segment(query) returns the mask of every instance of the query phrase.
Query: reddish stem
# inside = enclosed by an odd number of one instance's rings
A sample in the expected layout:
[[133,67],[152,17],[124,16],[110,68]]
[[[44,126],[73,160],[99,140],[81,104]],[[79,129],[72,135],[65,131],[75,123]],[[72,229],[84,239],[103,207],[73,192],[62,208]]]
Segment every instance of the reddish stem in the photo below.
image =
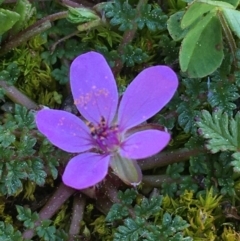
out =
[[[56,191],[51,197],[46,204],[41,210],[39,213],[39,216],[40,220],[35,223],[35,228],[40,225],[42,220],[49,219],[58,211],[63,204],[76,190],[66,186],[62,183],[59,186]],[[26,230],[23,234],[23,238],[26,239],[31,239],[35,234],[34,229],[28,229],[30,230]]]
[[191,156],[195,156],[200,153],[206,152],[207,154],[207,150],[203,147],[198,147],[200,148],[190,149],[185,148],[172,151],[162,152],[158,154],[151,157],[139,160],[138,159],[138,163],[142,170],[146,170],[154,168],[166,166],[170,164],[176,163],[188,160]]
[[78,235],[80,230],[80,222],[82,221],[84,213],[84,209],[85,207],[86,201],[85,197],[81,194],[76,194],[74,198],[73,207],[72,217],[69,232],[69,241],[73,241],[76,235]]

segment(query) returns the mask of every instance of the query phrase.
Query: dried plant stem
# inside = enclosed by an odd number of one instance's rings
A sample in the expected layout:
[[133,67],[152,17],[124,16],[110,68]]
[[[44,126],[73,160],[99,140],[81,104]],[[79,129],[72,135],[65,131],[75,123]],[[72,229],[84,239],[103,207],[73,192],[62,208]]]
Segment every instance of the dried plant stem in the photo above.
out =
[[[133,23],[133,26],[131,30],[129,30],[125,31],[123,37],[122,41],[119,46],[118,48],[118,52],[119,56],[122,56],[124,52],[124,49],[127,44],[131,43],[134,38],[135,34],[137,30],[137,24],[135,23]],[[123,66],[123,62],[122,62],[121,58],[119,58],[115,61],[115,65],[112,70],[115,76],[117,76],[120,72]],[[139,0],[137,7],[137,11],[136,18],[138,18],[140,14],[140,10],[142,6],[148,2],[147,0]]]
[[13,85],[9,85],[6,81],[2,80],[0,80],[0,87],[4,90],[7,97],[15,103],[19,104],[26,107],[28,109],[38,109],[38,105],[33,101],[21,92],[14,86]]
[[204,147],[200,147],[198,148],[192,149],[190,150],[186,148],[181,149],[172,151],[164,152],[162,152],[154,156],[144,159],[139,160],[138,163],[142,170],[146,170],[158,167],[168,166],[167,165],[184,161],[188,160],[191,156],[194,156],[200,153],[207,153],[207,151]]
[[[62,205],[76,190],[66,186],[62,183],[59,186],[56,191],[51,197],[46,204],[41,210],[39,213],[39,217],[40,219],[39,221],[35,223],[35,227],[39,226],[41,221],[42,220],[49,219],[59,210]],[[23,238],[26,239],[31,239],[34,235],[34,230],[32,229],[30,230],[26,230],[23,234]]]
[[53,21],[64,18],[67,16],[67,11],[63,11],[63,12],[56,13],[48,16],[38,21],[21,32],[16,35],[12,36],[1,48],[0,52],[0,56],[4,55],[5,54],[14,48],[18,47],[21,44],[25,42],[34,36],[43,32],[44,31],[45,31],[51,27],[51,21]]
[[80,223],[83,218],[84,210],[86,202],[86,201],[85,197],[81,194],[77,194],[74,198],[73,207],[72,217],[69,232],[69,237],[70,235],[69,241],[75,240],[74,239],[74,237],[79,234],[80,228]]

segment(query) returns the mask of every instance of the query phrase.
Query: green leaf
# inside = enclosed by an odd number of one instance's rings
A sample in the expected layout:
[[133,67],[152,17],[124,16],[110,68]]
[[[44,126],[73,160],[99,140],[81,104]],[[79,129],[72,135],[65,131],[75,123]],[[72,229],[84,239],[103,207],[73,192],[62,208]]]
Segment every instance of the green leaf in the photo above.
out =
[[1,35],[13,27],[14,24],[20,19],[20,15],[19,14],[12,11],[7,10],[3,9],[0,9],[0,24],[1,22],[0,29],[0,35]]
[[[56,179],[58,175],[58,169],[55,167],[59,166],[59,163],[55,157],[49,157],[48,160],[48,162],[46,163],[53,178],[54,179]],[[43,160],[42,161],[43,163]]]
[[187,190],[195,192],[199,189],[198,183],[197,185],[194,181],[193,183],[193,180],[191,176],[184,176],[186,177],[181,177],[181,183],[179,185],[179,189],[178,191],[180,194],[184,194],[186,190]]
[[158,214],[161,209],[162,201],[162,196],[156,196],[158,197],[153,197],[149,199],[145,198],[143,198],[141,204],[134,207],[135,212],[137,216],[142,217],[146,219],[153,215],[154,216]]
[[55,226],[50,226],[50,225],[52,221],[48,220],[45,220],[41,222],[41,225],[36,228],[37,235],[41,238],[43,238],[43,240],[48,241],[55,241],[56,235],[55,237],[56,230]]
[[188,27],[194,23],[198,20],[198,22],[202,20],[211,10],[215,9],[215,7],[211,5],[205,3],[199,2],[194,2],[194,3],[190,5],[190,6],[187,10],[183,17],[181,22],[181,26],[183,29]]
[[197,0],[200,2],[212,5],[216,7],[225,8],[232,8],[233,10],[234,6],[233,5],[227,2],[229,0],[224,1],[220,1],[204,0]]
[[180,173],[184,171],[184,164],[182,163],[175,163],[171,165],[168,165],[166,173],[168,175],[172,178],[176,179],[181,177],[181,174]]
[[148,58],[148,56],[142,49],[134,47],[131,45],[126,45],[124,48],[124,52],[122,56],[121,55],[122,61],[122,62],[126,64],[127,67],[131,67],[135,65],[136,64],[140,64],[146,62]]
[[168,35],[162,34],[159,42],[159,46],[161,49],[161,56],[165,57],[164,58],[164,62],[168,65],[173,65],[176,60],[178,57],[179,47],[177,45],[176,41],[170,39],[170,37]]
[[96,45],[95,47],[96,51],[100,53],[105,57],[107,61],[110,66],[110,67],[114,67],[116,59],[118,59],[118,55],[119,56],[116,50],[112,50],[110,51],[106,48],[108,47],[102,46],[98,46]]
[[0,79],[2,79],[11,84],[17,83],[15,82],[18,80],[20,73],[20,72],[19,68],[17,64],[13,62],[14,63],[10,63],[6,68],[3,69],[5,70],[0,71]]
[[170,35],[173,39],[174,41],[178,41],[184,38],[186,35],[189,29],[187,28],[183,29],[181,26],[181,20],[185,12],[184,11],[180,11],[170,16],[170,17],[167,22],[167,27]]
[[215,13],[209,13],[190,30],[187,34],[182,43],[179,57],[181,69],[183,72],[187,72],[188,76],[194,78],[200,78],[208,75],[212,73],[220,66],[224,56],[223,54],[222,37],[221,25]]
[[224,112],[231,113],[235,108],[236,110],[236,105],[234,102],[240,97],[238,89],[235,84],[232,83],[227,80],[222,79],[218,78],[214,78],[214,80],[210,83],[209,81],[208,97],[208,101],[213,109],[214,108],[216,107]]
[[14,134],[12,134],[12,129],[13,131],[12,127],[10,130],[10,128],[8,129],[2,126],[0,126],[0,146],[5,148],[10,146],[11,144],[15,142],[16,138]]
[[239,4],[240,1],[238,0],[225,0],[236,8]]
[[168,195],[170,197],[174,197],[175,194],[178,188],[176,183],[170,183],[164,182],[162,185],[162,189],[161,193],[165,195]]
[[121,191],[118,192],[118,197],[124,205],[131,205],[136,198],[137,196],[137,192],[133,189],[128,189],[123,192]]
[[60,69],[57,68],[52,71],[51,74],[58,82],[59,80],[59,83],[63,85],[67,83],[68,83],[69,79],[68,75],[69,69],[69,68],[64,65],[62,65]]
[[13,27],[11,33],[15,34],[24,28],[26,24],[32,15],[33,11],[32,6],[28,0],[18,0],[16,5],[14,11],[20,15],[20,17],[18,21]]
[[17,213],[18,211],[17,219],[23,222],[24,222],[24,227],[29,228],[34,228],[35,222],[40,219],[39,218],[38,214],[35,211],[33,214],[30,208],[23,207],[18,205],[16,205]]
[[240,147],[240,113],[238,112],[235,117],[235,119],[229,117],[226,113],[222,113],[222,111],[215,112],[211,115],[207,110],[203,110],[201,120],[196,124],[198,125],[200,134],[206,139],[208,140],[206,147],[213,153],[221,151],[238,151]]
[[144,4],[141,8],[140,13],[141,11],[140,17],[139,17],[135,20],[137,24],[139,29],[143,29],[145,25],[150,31],[162,30],[166,29],[166,23],[167,17],[159,7],[153,8],[152,10],[152,5],[148,4]]
[[30,161],[28,161],[29,174],[28,175],[29,180],[30,180],[37,184],[38,185],[43,186],[45,182],[45,180],[47,176],[46,172],[44,170],[44,166],[42,160],[37,158],[35,158]]
[[183,218],[179,216],[175,216],[173,220],[172,221],[172,225],[170,225],[176,229],[176,231],[180,231],[185,229],[190,226],[186,221],[182,219]]
[[[64,57],[65,57],[71,60],[75,58],[78,55],[86,51],[87,48],[86,43],[81,42],[76,39],[70,39],[67,41],[66,42],[64,46],[65,48]],[[67,68],[69,71],[69,67],[67,67],[64,65],[62,65],[61,69],[65,69],[63,67]],[[65,72],[64,74],[66,74]],[[57,80],[59,80],[58,78]]]
[[170,214],[168,213],[164,213],[163,218],[163,220],[162,225],[165,226],[170,226],[172,221],[172,218]]
[[20,191],[21,190],[23,185],[22,184],[21,179],[27,179],[27,174],[26,169],[27,171],[27,166],[26,162],[22,161],[9,161],[6,165],[7,174],[4,179],[5,183],[4,183],[6,187],[8,195],[13,195]]
[[195,118],[198,116],[199,112],[197,109],[199,105],[198,101],[193,102],[193,103],[189,101],[190,102],[181,102],[178,108],[177,109],[178,114],[179,112],[178,121],[179,125],[183,128],[185,133],[195,133],[196,128],[195,123]]
[[237,36],[239,39],[240,37],[240,14],[239,10],[236,10],[224,8],[223,11],[223,13],[228,23],[228,24],[232,30]]
[[122,205],[123,204],[119,204],[115,203],[117,204],[113,204],[109,212],[106,217],[106,221],[108,222],[112,222],[116,220],[122,220],[123,218],[128,216],[129,212],[127,207]]
[[42,52],[41,55],[42,59],[48,64],[54,64],[56,63],[58,59],[60,59],[64,56],[65,52],[66,51],[62,48],[59,48],[52,53],[49,51]]
[[129,1],[125,1],[122,3],[118,0],[115,1],[107,3],[104,9],[106,17],[109,18],[111,18],[110,23],[112,26],[120,25],[119,28],[120,31],[124,31],[129,30],[133,28],[133,20],[135,19],[136,15],[136,9],[133,9],[131,5],[127,2]]
[[19,128],[21,128],[28,127],[26,128],[31,129],[35,128],[35,118],[33,112],[29,111],[26,107],[16,104],[15,107],[15,114],[14,116]]
[[123,218],[128,216],[129,214],[129,205],[131,205],[135,199],[136,199],[137,195],[136,191],[133,189],[127,189],[127,190],[123,192],[121,191],[118,192],[118,197],[121,203],[117,203],[112,206],[108,214],[107,213],[106,221],[108,222],[112,222],[116,220],[123,219]]
[[12,225],[7,223],[5,223],[1,221],[0,224],[0,241],[23,241],[23,239],[22,235],[20,231],[15,231]]
[[141,240],[139,239],[144,231],[145,220],[138,217],[137,216],[135,220],[134,220],[130,218],[125,219],[124,222],[124,226],[119,226],[117,231],[114,236],[114,241],[120,241],[125,239],[130,241],[134,241]]
[[233,167],[235,172],[236,172],[240,173],[240,152],[236,152],[231,156],[235,159],[231,162],[231,164]]

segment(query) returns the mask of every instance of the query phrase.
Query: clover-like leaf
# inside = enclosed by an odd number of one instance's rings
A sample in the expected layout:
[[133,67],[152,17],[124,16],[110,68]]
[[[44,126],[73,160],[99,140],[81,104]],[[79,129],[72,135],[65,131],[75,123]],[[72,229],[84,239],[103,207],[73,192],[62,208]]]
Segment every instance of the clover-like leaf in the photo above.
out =
[[178,41],[184,38],[186,35],[188,31],[188,28],[183,29],[181,26],[180,21],[182,18],[184,14],[184,11],[179,11],[174,14],[170,16],[167,22],[167,27],[170,35],[173,39],[174,41]]
[[199,78],[203,77],[212,73],[221,65],[224,55],[223,56],[222,32],[221,25],[217,17],[215,12],[211,12],[206,15],[192,28],[188,32],[182,43],[179,57],[181,69],[183,72],[187,72],[188,75],[193,78]]
[[224,8],[223,11],[223,13],[228,23],[228,24],[232,30],[238,37],[239,39],[240,37],[240,12],[237,10],[226,8]]

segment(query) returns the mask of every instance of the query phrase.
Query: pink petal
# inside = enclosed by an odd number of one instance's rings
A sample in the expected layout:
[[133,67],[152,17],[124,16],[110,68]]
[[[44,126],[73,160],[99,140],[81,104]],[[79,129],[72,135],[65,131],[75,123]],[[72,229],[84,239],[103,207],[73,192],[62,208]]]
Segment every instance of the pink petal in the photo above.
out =
[[151,67],[144,70],[138,75],[128,87],[121,100],[118,113],[119,127],[121,131],[128,129],[141,123],[145,121],[154,115],[162,109],[170,100],[173,96],[177,88],[178,84],[178,80],[176,75],[169,67],[165,66],[154,66],[156,67]]
[[98,53],[94,52],[89,52],[78,57],[73,61],[70,70],[70,77],[72,93],[74,98],[74,101],[78,109],[83,116],[88,120],[94,123],[99,123],[102,117],[104,117],[108,124],[111,122],[115,115],[118,102],[118,95],[116,83],[113,75],[110,68],[102,55]]
[[170,140],[170,136],[169,133],[156,130],[146,130],[144,131],[138,132],[128,137],[123,143],[121,147],[120,154],[126,158],[133,159],[140,159],[148,157],[153,155],[159,152],[167,145]]
[[108,172],[108,168],[110,160],[110,155],[106,156],[95,153],[91,153],[87,152],[89,153],[85,153],[78,155],[70,160],[65,169],[62,179],[65,185],[69,186],[76,189],[82,189],[90,187],[98,183],[104,179]]
[[36,123],[37,127],[42,134],[46,136],[49,141],[54,145],[65,151],[73,153],[82,152],[88,150],[92,147],[92,139],[89,128],[85,124],[83,121],[74,115],[65,111],[57,110],[44,109],[39,111],[36,115]]

